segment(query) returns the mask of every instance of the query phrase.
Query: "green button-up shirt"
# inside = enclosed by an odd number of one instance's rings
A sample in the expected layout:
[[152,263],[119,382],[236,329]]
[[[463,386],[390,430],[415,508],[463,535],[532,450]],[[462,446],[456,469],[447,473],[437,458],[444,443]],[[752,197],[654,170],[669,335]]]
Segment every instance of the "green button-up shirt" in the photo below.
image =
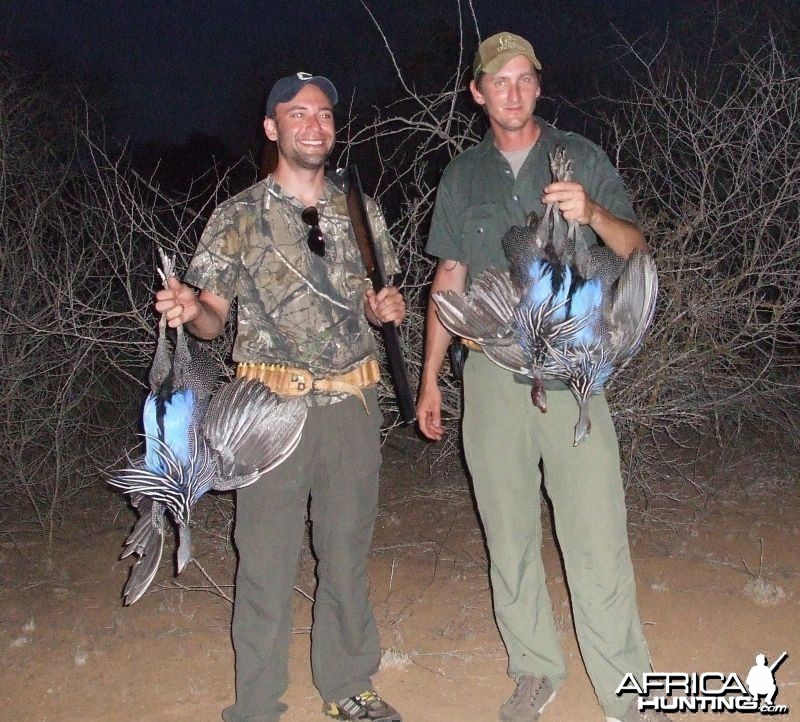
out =
[[[536,117],[541,133],[515,178],[508,162],[494,144],[493,133],[489,130],[483,140],[451,161],[444,173],[439,186],[426,251],[435,257],[459,261],[469,267],[468,282],[487,267],[508,268],[500,240],[511,225],[525,225],[529,211],[535,211],[541,217],[545,209],[541,201],[544,186],[552,182],[548,154],[554,153],[556,146],[564,146],[569,158],[573,160],[574,180],[582,184],[593,200],[618,217],[638,223],[620,177],[601,148],[580,135],[559,130]],[[597,237],[587,225],[582,229],[588,243],[598,242]]]

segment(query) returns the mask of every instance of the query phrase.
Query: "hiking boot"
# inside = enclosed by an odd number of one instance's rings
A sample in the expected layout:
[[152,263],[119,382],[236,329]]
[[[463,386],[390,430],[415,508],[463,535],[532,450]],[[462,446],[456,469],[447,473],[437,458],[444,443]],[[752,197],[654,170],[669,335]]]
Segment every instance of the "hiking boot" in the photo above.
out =
[[323,708],[324,713],[331,718],[344,721],[353,720],[376,722],[403,722],[398,712],[379,697],[376,692],[369,690],[358,695],[333,702],[326,703]]
[[637,703],[633,703],[622,718],[606,716],[606,722],[671,722],[671,720],[667,715],[660,711],[650,710],[639,711]]
[[555,698],[556,692],[550,679],[545,676],[524,675],[518,678],[516,688],[510,699],[501,707],[499,717],[500,722],[534,722],[538,720],[545,707]]

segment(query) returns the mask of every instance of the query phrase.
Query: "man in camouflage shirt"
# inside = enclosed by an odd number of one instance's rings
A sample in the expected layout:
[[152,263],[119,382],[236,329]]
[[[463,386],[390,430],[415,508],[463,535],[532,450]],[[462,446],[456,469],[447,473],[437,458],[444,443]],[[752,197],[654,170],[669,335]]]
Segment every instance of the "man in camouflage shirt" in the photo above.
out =
[[[313,679],[324,700],[324,713],[336,719],[400,722],[400,716],[373,691],[370,679],[381,663],[378,633],[367,595],[366,565],[377,508],[381,418],[374,382],[352,383],[352,376],[375,364],[376,345],[368,323],[402,322],[405,314],[404,300],[396,287],[387,287],[377,294],[367,287],[343,192],[325,174],[325,163],[335,143],[333,108],[338,98],[333,84],[324,77],[300,73],[278,80],[268,96],[264,125],[266,136],[278,144],[278,165],[271,176],[220,205],[213,213],[183,282],[170,278],[168,289],[157,293],[156,310],[165,313],[171,327],[184,324],[193,335],[209,340],[222,333],[233,298],[238,302],[237,334],[232,356],[241,368],[279,369],[321,380],[323,391],[304,386],[309,409],[302,440],[293,455],[258,482],[237,492],[235,539],[239,557],[233,627],[236,656],[236,702],[222,713],[227,722],[277,722],[286,706],[279,701],[287,686],[288,643],[292,624],[292,592],[305,526],[306,507],[310,508],[313,547],[318,560],[312,643]],[[368,199],[368,212],[387,276],[399,271],[382,214],[374,202]],[[351,382],[331,388],[324,382],[344,378]]]

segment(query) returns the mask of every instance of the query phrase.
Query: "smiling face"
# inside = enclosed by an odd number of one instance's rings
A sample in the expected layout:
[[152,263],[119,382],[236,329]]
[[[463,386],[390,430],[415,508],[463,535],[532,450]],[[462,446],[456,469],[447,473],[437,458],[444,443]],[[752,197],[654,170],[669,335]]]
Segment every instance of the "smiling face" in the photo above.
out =
[[520,54],[510,60],[496,73],[487,73],[481,77],[479,85],[473,80],[469,85],[475,102],[484,107],[489,117],[493,130],[497,133],[534,132],[536,127],[533,118],[533,113],[541,91],[540,87],[539,76],[530,59]]
[[333,148],[335,140],[335,129],[332,106],[328,96],[316,85],[309,83],[302,88],[293,99],[276,106],[274,117],[267,117],[264,122],[265,133],[269,139],[277,142],[280,159],[288,165],[303,169],[314,170],[324,165]]

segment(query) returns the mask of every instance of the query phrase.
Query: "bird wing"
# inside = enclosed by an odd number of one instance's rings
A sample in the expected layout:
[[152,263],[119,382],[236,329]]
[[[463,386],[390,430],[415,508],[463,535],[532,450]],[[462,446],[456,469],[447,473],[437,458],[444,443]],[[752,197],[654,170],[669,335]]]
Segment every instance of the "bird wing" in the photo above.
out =
[[613,285],[620,277],[626,267],[626,261],[607,247],[595,244],[589,248],[582,230],[579,227],[576,231],[576,252],[575,265],[580,275],[587,279],[595,279],[599,280],[605,292],[609,291]]
[[655,263],[650,253],[636,250],[629,258],[616,286],[610,305],[605,314],[609,346],[619,367],[625,363],[636,353],[653,318],[657,301],[658,283]]
[[512,287],[508,272],[490,268],[479,274],[466,295],[452,290],[437,292],[431,296],[437,305],[437,313],[444,326],[451,332],[462,337],[471,339],[482,345],[493,344],[506,345],[513,342],[513,330],[511,326],[514,309],[519,304],[519,298]]
[[294,451],[300,440],[307,413],[306,403],[301,398],[281,398],[257,380],[236,379],[221,386],[210,402],[203,424],[203,434],[218,455],[220,473],[214,484],[214,490],[223,491],[242,487],[252,483],[265,473],[280,464]]
[[126,540],[120,560],[136,553],[138,558],[132,568],[123,592],[124,605],[130,605],[136,602],[148,589],[158,569],[162,555],[164,542],[164,514],[165,508],[161,503],[143,495],[138,495],[131,501],[139,512],[140,516],[131,533]]
[[499,366],[515,373],[522,374],[529,377],[533,377],[533,372],[530,367],[522,348],[517,342],[507,346],[495,345],[487,345],[482,348],[487,358]]

